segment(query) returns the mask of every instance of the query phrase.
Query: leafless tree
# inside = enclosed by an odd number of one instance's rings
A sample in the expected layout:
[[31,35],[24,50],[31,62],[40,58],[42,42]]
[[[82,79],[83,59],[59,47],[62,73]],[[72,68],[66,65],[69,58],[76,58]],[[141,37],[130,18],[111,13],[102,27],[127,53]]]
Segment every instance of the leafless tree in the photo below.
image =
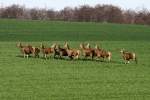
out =
[[48,10],[47,11],[47,16],[48,20],[55,20],[56,16],[56,12],[52,9]]
[[99,4],[94,7],[92,7],[88,5],[84,5],[77,7],[73,8],[69,7],[65,7],[65,8],[59,11],[56,11],[52,9],[45,9],[31,8],[33,9],[26,8],[23,6],[17,5],[13,5],[6,7],[1,7],[0,10],[0,18],[9,18],[24,19],[43,20],[55,20],[70,21],[74,21],[93,22],[103,22],[116,23],[135,24],[143,24],[150,25],[150,11],[144,8],[143,9],[139,11],[131,10],[132,9],[127,10],[123,10],[120,8],[116,6],[110,5],[101,5]]
[[1,17],[4,18],[21,18],[23,15],[24,8],[18,5],[14,5],[4,8],[1,14]]

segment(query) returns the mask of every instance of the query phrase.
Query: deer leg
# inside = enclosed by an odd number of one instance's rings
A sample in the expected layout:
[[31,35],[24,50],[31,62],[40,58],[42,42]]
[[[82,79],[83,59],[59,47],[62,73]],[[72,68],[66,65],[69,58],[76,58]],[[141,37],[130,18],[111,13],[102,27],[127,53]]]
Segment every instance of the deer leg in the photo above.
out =
[[27,53],[26,57],[27,55],[27,60],[29,56]]
[[39,54],[37,56],[39,59]]
[[60,59],[62,59],[63,53],[61,51],[59,57],[60,55]]
[[25,59],[26,55],[24,52],[24,57]]
[[33,56],[35,59],[37,55],[34,53]]
[[126,60],[125,62],[124,60],[124,64],[127,64]]
[[125,64],[128,64],[129,62],[129,60],[125,60]]
[[102,57],[102,60],[104,63],[105,59],[104,61],[105,57]]
[[43,52],[43,58],[45,58],[45,54]]
[[79,56],[77,54],[76,59],[79,59]]
[[109,55],[108,60],[110,63],[111,58]]
[[54,60],[56,58],[56,54],[54,54],[53,58],[54,56]]
[[35,59],[36,57],[39,58],[39,54],[37,54],[39,53],[35,54]]
[[92,54],[92,59],[93,61],[94,57]]
[[35,58],[38,57],[39,59],[39,55],[37,54],[35,54]]
[[46,53],[44,57],[45,57],[46,60],[47,58],[47,54]]
[[90,54],[90,56],[92,59],[93,61],[93,54]]
[[60,56],[59,54],[60,58],[61,60],[62,58],[61,54]]
[[74,58],[71,56],[68,57],[72,60]]
[[83,60],[87,60],[87,56],[85,54]]

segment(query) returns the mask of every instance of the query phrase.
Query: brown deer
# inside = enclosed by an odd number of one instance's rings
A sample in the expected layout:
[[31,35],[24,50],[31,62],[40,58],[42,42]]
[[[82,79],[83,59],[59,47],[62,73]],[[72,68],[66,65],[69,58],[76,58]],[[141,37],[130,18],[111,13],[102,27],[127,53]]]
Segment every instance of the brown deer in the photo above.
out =
[[103,59],[107,58],[109,62],[111,59],[112,55],[110,51],[105,51],[107,50],[100,49],[98,45],[96,45],[95,48],[95,56],[97,56],[99,58],[103,58]]
[[39,58],[40,49],[36,47],[31,47],[33,48],[33,52],[32,52],[34,57],[38,57]]
[[130,63],[130,60],[134,60],[136,64],[138,63],[136,55],[134,52],[128,52],[123,49],[121,49],[120,52],[121,53],[124,60],[125,60],[125,64]]
[[62,59],[63,56],[68,56],[68,54],[66,50],[67,49],[61,48],[59,44],[53,44],[54,56],[55,59],[57,55],[58,56],[60,56],[58,57]]
[[84,58],[91,57],[93,60],[94,54],[94,50],[90,48],[87,48],[83,45],[85,44],[80,44],[80,47],[82,51],[82,53],[84,57]]
[[31,53],[32,55],[33,49],[31,45],[24,46],[19,42],[17,45],[17,47],[19,47],[24,56],[24,58],[27,57],[27,59],[30,55]]
[[64,47],[66,50],[69,58],[72,59],[74,58],[79,59],[80,54],[80,50],[72,49],[70,49],[70,48],[67,42],[66,42],[64,46]]
[[41,50],[43,54],[43,56],[46,60],[47,58],[48,55],[53,53],[53,51],[54,53],[53,48],[46,48],[41,42]]

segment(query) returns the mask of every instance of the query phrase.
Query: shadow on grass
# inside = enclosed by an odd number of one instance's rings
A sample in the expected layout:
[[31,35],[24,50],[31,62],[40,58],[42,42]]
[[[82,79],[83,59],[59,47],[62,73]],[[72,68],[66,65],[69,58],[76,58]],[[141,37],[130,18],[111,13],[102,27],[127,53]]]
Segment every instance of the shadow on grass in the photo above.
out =
[[[56,60],[60,61],[58,60],[63,61],[61,60],[68,61],[79,61],[88,62],[86,61],[91,62],[104,63],[108,63],[109,65],[109,63],[113,64],[111,63],[116,64],[124,64],[124,63],[120,61],[116,61],[112,60],[109,62],[106,58],[105,60],[101,59],[95,59],[85,58],[87,59],[83,58],[75,59],[71,59],[68,57],[61,57],[63,58],[55,57],[55,58],[52,56],[47,57],[47,59],[46,59],[43,57],[34,57],[30,55],[28,59],[33,58],[46,60],[50,60],[51,59]],[[25,59],[23,55],[17,55],[16,57],[20,58],[24,58]]]

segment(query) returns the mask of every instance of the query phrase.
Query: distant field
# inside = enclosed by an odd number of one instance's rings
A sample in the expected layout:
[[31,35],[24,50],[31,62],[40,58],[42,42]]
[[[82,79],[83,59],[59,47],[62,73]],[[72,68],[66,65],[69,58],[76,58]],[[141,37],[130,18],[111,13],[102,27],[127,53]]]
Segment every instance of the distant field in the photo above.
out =
[[[109,24],[91,23],[63,22],[39,21],[7,20],[8,19],[2,20],[1,18],[0,23],[0,100],[149,100],[150,96],[150,26],[129,25]],[[112,60],[109,64],[107,61],[102,62],[98,61],[93,61],[75,60],[71,61],[67,58],[63,59],[65,60],[54,59],[51,57],[47,60],[42,59],[42,54],[40,54],[40,58],[34,58],[24,59],[16,45],[19,40],[24,44],[30,44],[39,47],[42,41],[46,46],[50,46],[56,42],[62,45],[64,44],[64,41],[69,41],[68,42],[72,48],[79,48],[79,44],[82,42],[86,43],[90,43],[93,48],[95,44],[99,44],[103,48],[112,52]],[[138,57],[138,65],[131,61],[131,64],[125,65],[120,55],[119,51],[122,47],[136,53]]]
[[109,40],[109,41],[113,40],[122,41],[134,40],[138,41],[140,40],[149,41],[150,39],[150,28],[149,26],[133,25],[122,25],[118,24],[90,23],[69,22],[49,21],[36,21],[16,20],[10,20],[4,19],[6,20],[0,20],[0,41],[19,41],[17,40],[24,41],[64,41],[68,40],[75,41],[105,41]]

